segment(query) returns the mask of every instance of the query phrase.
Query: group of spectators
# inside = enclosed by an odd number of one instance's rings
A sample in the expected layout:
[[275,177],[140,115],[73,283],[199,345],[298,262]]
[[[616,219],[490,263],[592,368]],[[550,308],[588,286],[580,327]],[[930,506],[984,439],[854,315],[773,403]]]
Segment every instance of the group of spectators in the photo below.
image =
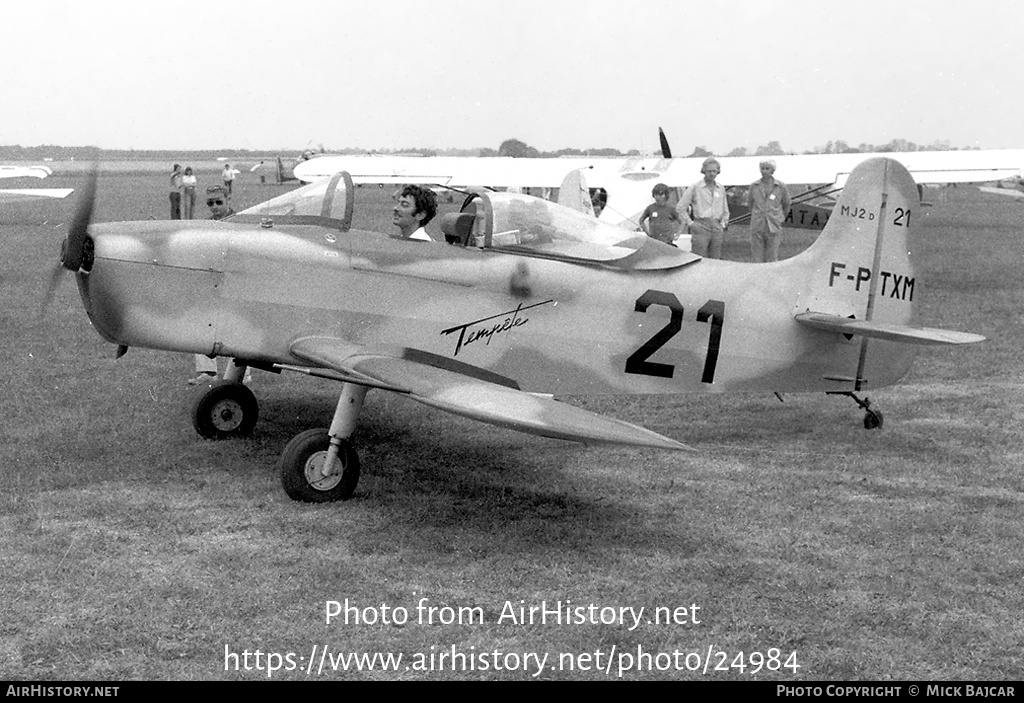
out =
[[[191,166],[186,166],[182,172],[180,164],[174,164],[170,178],[170,215],[172,220],[185,219],[194,219],[198,179]],[[235,171],[225,163],[222,175],[224,185],[213,185],[206,188],[207,204],[211,211],[210,219],[222,219],[234,214],[229,202],[232,194]]]
[[[641,228],[652,238],[671,244],[684,232],[691,234],[691,250],[703,257],[721,259],[724,234],[729,225],[730,215],[725,188],[715,180],[722,169],[717,159],[709,156],[702,164],[703,179],[687,188],[674,208],[668,204],[670,191],[665,184],[659,183],[651,190],[655,202],[648,206],[640,217]],[[783,223],[790,209],[790,196],[784,184],[773,177],[777,165],[771,158],[760,161],[761,178],[749,186],[751,259],[755,262],[777,261]]]

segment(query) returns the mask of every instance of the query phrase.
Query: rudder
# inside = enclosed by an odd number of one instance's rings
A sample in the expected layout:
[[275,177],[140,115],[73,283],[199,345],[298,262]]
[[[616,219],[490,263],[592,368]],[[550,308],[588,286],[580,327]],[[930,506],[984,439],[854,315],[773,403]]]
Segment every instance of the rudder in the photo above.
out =
[[896,324],[907,324],[911,320],[916,281],[913,263],[911,227],[915,226],[919,201],[916,185],[911,175],[898,161],[886,158],[873,158],[857,166],[850,175],[830,219],[815,244],[797,258],[807,261],[809,285],[798,300],[799,312],[809,310]]
[[[805,271],[807,285],[798,297],[795,314],[813,312],[887,325],[906,326],[911,322],[916,291],[916,275],[913,263],[911,227],[916,225],[919,196],[914,179],[902,164],[890,158],[873,158],[857,166],[850,175],[829,221],[814,245],[796,258]],[[859,360],[854,380],[854,390],[891,384],[908,372],[917,349],[911,345],[858,337],[851,341],[860,345]]]

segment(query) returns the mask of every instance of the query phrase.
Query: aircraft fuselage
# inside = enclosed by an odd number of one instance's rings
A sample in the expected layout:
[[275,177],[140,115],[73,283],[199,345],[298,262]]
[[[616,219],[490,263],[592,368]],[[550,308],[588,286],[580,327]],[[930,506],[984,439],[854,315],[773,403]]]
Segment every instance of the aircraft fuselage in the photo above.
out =
[[[365,348],[406,347],[488,370],[517,382],[523,390],[562,394],[714,392],[729,390],[770,391],[852,391],[863,342],[801,326],[793,316],[821,298],[820,289],[850,303],[836,313],[863,318],[869,292],[862,270],[871,271],[872,262],[830,254],[819,261],[804,257],[765,265],[705,260],[675,268],[643,271],[525,256],[501,251],[399,240],[376,233],[305,225],[261,227],[223,222],[184,223],[117,223],[92,226],[95,254],[89,273],[78,273],[80,291],[92,323],[107,340],[123,345],[232,357],[252,362],[307,365],[289,351],[293,341],[305,336],[331,336]],[[908,369],[914,352],[905,346],[872,339],[862,388],[894,383]],[[910,281],[912,271],[888,272]]]

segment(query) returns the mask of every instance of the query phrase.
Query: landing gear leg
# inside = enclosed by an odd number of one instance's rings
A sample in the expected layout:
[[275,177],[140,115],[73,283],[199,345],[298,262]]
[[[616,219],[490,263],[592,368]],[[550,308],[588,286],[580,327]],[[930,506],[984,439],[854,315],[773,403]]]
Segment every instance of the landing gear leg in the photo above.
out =
[[290,499],[308,502],[326,502],[349,499],[355,490],[359,477],[359,462],[357,454],[349,441],[353,432],[367,392],[368,387],[345,383],[329,430],[317,429],[309,430],[298,435],[289,442],[281,456],[280,465],[282,484]]
[[223,378],[226,380],[238,383],[241,383],[246,374],[248,367],[244,364],[238,362],[237,360],[231,359],[226,366]]
[[861,408],[865,410],[864,425],[865,429],[880,429],[883,425],[883,416],[881,412],[876,410],[871,410],[871,400],[865,397],[862,401],[854,392],[842,392],[840,393],[832,393],[830,394],[847,396],[853,399]]

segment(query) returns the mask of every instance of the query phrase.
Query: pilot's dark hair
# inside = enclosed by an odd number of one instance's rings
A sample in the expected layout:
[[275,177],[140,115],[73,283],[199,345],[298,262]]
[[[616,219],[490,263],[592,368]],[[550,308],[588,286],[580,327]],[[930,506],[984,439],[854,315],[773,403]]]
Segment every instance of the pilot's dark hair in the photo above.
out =
[[437,212],[436,194],[429,188],[417,185],[406,185],[399,194],[400,197],[412,197],[415,203],[415,213],[424,213],[425,217],[421,222],[421,226],[427,225],[435,216]]

